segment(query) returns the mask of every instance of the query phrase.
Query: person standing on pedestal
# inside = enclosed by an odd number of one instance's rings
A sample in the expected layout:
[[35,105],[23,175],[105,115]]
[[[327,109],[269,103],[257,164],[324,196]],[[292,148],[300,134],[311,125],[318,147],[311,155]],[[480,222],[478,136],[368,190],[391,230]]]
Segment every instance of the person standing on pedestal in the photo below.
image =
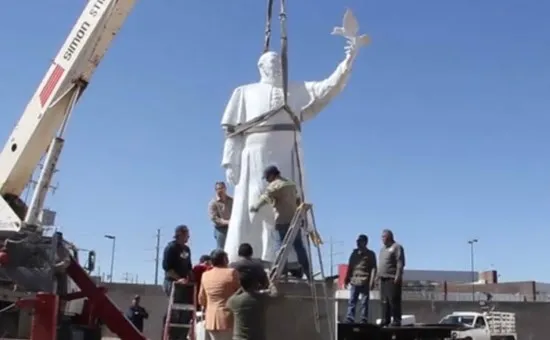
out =
[[404,248],[396,242],[392,231],[387,229],[382,232],[382,238],[383,246],[380,252],[379,258],[378,275],[380,279],[380,298],[382,305],[382,325],[400,326],[402,315],[402,285],[405,262],[405,255]]
[[374,252],[367,248],[368,242],[368,237],[362,233],[357,239],[357,248],[353,250],[349,260],[345,282],[346,286],[350,285],[350,295],[346,319],[346,323],[355,323],[356,317],[356,307],[360,297],[361,298],[360,309],[360,323],[368,323],[368,315],[370,291],[374,288],[377,268],[376,261],[376,256]]
[[233,204],[233,198],[228,195],[225,183],[220,181],[221,182],[216,182],[215,186],[216,196],[210,201],[208,209],[210,219],[214,224],[214,237],[216,241],[217,249],[224,249],[228,231],[229,221],[230,221]]

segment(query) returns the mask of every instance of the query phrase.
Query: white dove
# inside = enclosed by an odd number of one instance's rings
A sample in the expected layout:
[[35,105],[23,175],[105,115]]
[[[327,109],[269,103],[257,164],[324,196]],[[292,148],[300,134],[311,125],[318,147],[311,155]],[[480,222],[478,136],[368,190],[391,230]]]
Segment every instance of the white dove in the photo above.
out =
[[350,9],[347,9],[344,15],[342,27],[335,27],[333,30],[332,35],[340,35],[344,37],[357,47],[360,47],[369,43],[370,43],[370,39],[368,35],[365,34],[358,37],[359,25],[356,18]]

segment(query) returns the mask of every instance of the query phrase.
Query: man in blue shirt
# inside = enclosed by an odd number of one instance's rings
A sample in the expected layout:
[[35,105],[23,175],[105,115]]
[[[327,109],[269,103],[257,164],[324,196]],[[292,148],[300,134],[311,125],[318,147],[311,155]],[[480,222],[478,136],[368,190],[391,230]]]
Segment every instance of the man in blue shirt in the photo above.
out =
[[146,310],[140,304],[140,296],[136,295],[132,300],[132,304],[127,311],[126,316],[140,332],[143,332],[144,324],[144,320],[148,318],[148,314]]
[[351,323],[355,323],[356,319],[356,307],[361,297],[360,310],[360,323],[368,323],[368,312],[370,291],[374,288],[377,271],[376,255],[373,251],[367,248],[368,242],[368,237],[363,234],[358,236],[356,243],[357,247],[350,256],[345,281],[346,286],[350,286],[350,296],[346,318],[346,322]]

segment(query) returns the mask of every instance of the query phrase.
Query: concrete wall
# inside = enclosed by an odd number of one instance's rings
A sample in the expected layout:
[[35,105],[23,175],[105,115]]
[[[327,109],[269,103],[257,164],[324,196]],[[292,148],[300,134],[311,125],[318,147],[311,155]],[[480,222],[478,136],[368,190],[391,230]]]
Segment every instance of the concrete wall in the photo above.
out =
[[[281,284],[279,289],[282,297],[276,298],[275,297],[268,310],[267,317],[267,340],[296,339],[308,340],[313,339],[331,340],[329,326],[332,326],[332,331],[334,335],[334,322],[335,318],[334,313],[334,301],[331,297],[334,295],[332,287],[328,287],[327,292],[330,300],[325,299],[323,285],[319,283],[316,286],[318,300],[317,298],[321,336],[317,333],[315,325],[314,308],[314,300],[311,294],[311,289],[306,283],[289,283],[287,284]],[[328,307],[326,304],[327,300],[329,303]]]
[[[281,285],[280,291],[284,297],[275,299],[268,310],[268,340],[293,339],[310,339],[317,338],[314,327],[313,306],[310,289],[306,284],[289,283]],[[136,294],[141,295],[143,305],[149,311],[150,317],[145,326],[145,334],[151,339],[158,339],[162,328],[162,318],[165,312],[167,300],[160,287],[149,285],[108,284],[109,295],[118,306],[123,310],[130,304],[132,297]],[[496,302],[496,310],[516,312],[518,336],[519,340],[547,340],[550,333],[550,323],[547,318],[550,313],[550,303],[536,302]],[[414,314],[419,322],[429,323],[438,321],[444,316],[454,311],[479,311],[479,303],[456,301],[404,301],[403,309],[405,314]],[[327,315],[322,285],[318,283],[317,290],[322,333],[324,340],[328,340],[328,323],[334,321],[334,298],[330,300],[331,305]],[[370,315],[373,320],[380,316],[380,302],[374,299],[370,304]],[[338,309],[338,318],[343,318],[347,304],[346,300],[339,300]],[[329,296],[333,297],[333,289],[329,288]]]
[[[268,340],[295,339],[319,339],[315,332],[313,312],[314,301],[311,296],[310,287],[304,283],[290,283],[281,285],[280,290],[284,297],[274,299],[268,311]],[[130,304],[133,296],[138,293],[141,297],[143,306],[148,310],[150,317],[145,326],[145,335],[150,339],[160,339],[162,327],[162,319],[166,311],[167,299],[160,286],[124,284],[107,284],[110,297],[123,312]],[[550,323],[547,318],[550,313],[550,303],[536,302],[496,302],[496,310],[516,312],[518,336],[519,340],[547,340],[550,333]],[[479,311],[479,304],[470,302],[452,301],[412,301],[408,300],[403,303],[404,314],[414,314],[419,322],[431,323],[436,322],[445,315],[455,311]],[[323,340],[329,340],[328,324],[334,322],[334,299],[330,298],[330,309],[326,309],[322,285],[318,283],[317,288],[320,317]],[[380,316],[380,302],[374,299],[370,304],[370,315],[373,320]],[[338,315],[341,320],[344,316],[347,304],[346,300],[339,300],[338,307]],[[333,290],[329,287],[328,296],[334,296]],[[114,336],[107,331],[105,336]]]
[[[268,340],[295,339],[310,339],[317,338],[314,324],[313,311],[313,301],[310,288],[306,283],[289,283],[281,285],[280,290],[282,297],[274,299],[268,311],[267,319],[272,322],[268,322]],[[162,331],[162,319],[167,309],[167,299],[160,286],[125,284],[106,284],[109,296],[122,311],[128,307],[134,295],[138,294],[141,296],[142,304],[147,310],[150,316],[145,325],[144,333],[150,339],[159,339]],[[334,306],[331,299],[328,314],[325,302],[322,284],[316,284],[319,304],[321,328],[323,334],[328,335],[328,322],[334,322]],[[114,336],[107,330],[103,336]],[[328,296],[334,296],[331,288],[328,292]],[[281,327],[281,325],[288,325],[288,327]],[[327,336],[325,340],[331,340]]]
[[[141,296],[141,305],[145,307],[149,314],[149,319],[145,321],[144,334],[150,339],[160,339],[162,331],[162,318],[166,312],[167,304],[167,299],[161,287],[162,286],[115,283],[102,283],[108,288],[108,295],[115,304],[124,312],[129,307],[134,296],[137,294]],[[114,336],[111,332],[107,330],[104,335],[107,336]]]

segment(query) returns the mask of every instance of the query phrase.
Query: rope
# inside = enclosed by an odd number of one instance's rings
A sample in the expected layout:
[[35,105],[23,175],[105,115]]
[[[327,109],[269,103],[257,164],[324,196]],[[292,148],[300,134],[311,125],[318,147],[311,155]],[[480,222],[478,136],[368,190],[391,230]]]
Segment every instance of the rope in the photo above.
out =
[[281,60],[282,76],[283,84],[282,82],[283,89],[284,101],[284,105],[287,106],[288,94],[288,42],[286,26],[286,0],[280,0],[280,11],[279,18],[280,22],[281,38]]
[[[296,126],[293,136],[293,143],[294,155],[296,162],[296,166],[298,173],[298,177],[299,195],[301,202],[306,202],[305,195],[303,173],[300,151],[298,140],[298,132],[300,128],[301,119],[296,117],[288,105],[288,73],[288,39],[286,21],[287,17],[286,12],[286,0],[280,0],[280,11],[279,15],[281,35],[281,49],[280,53],[281,61],[282,80],[283,100],[283,108],[289,115]],[[268,0],[267,9],[265,34],[264,47],[264,53],[269,51],[271,38],[271,26],[273,10],[273,0]],[[311,213],[312,218],[313,230],[309,232],[313,242],[316,246],[322,244],[322,240],[316,228],[313,213]]]
[[[281,35],[281,49],[280,53],[281,61],[282,80],[283,100],[283,108],[289,115],[296,126],[293,136],[293,143],[294,155],[296,162],[296,166],[298,173],[298,177],[299,195],[301,202],[305,202],[305,195],[303,173],[300,151],[298,140],[298,132],[300,128],[301,119],[296,117],[288,105],[288,85],[289,81],[288,72],[289,65],[288,60],[288,39],[286,21],[287,17],[286,12],[286,0],[280,0],[280,11],[279,15]],[[273,11],[273,0],[268,0],[267,9],[264,48],[264,53],[269,51],[271,38],[271,27]],[[313,242],[317,245],[323,244],[321,238],[316,228],[312,213],[312,219],[313,229],[310,233]]]
[[[281,59],[282,85],[284,100],[284,108],[290,116],[292,120],[296,125],[296,129],[294,135],[293,147],[295,152],[294,156],[296,160],[296,165],[298,172],[298,182],[300,190],[299,195],[302,202],[305,202],[305,196],[302,166],[299,152],[298,135],[300,120],[297,121],[296,118],[288,106],[288,86],[289,80],[288,73],[288,39],[286,23],[287,16],[286,13],[286,0],[280,0],[280,11],[279,15],[281,35],[281,48],[280,55]],[[273,0],[268,0],[266,22],[264,46],[264,53],[270,50],[271,32],[271,26],[273,11]]]
[[[286,12],[286,0],[280,0],[280,11],[279,15],[281,35],[281,49],[280,53],[282,78],[283,101],[283,105],[282,109],[286,111],[295,125],[293,136],[293,143],[294,155],[298,172],[298,176],[299,196],[302,203],[301,207],[303,208],[306,201],[305,196],[303,173],[300,151],[298,140],[298,132],[300,131],[301,117],[297,117],[288,105],[288,40],[286,22],[287,17]],[[268,0],[264,47],[264,53],[269,51],[271,35],[271,24],[273,8],[273,0]],[[305,220],[309,220],[307,213],[309,212],[311,217],[312,229],[308,233],[311,239],[317,248],[320,256],[320,250],[319,245],[323,243],[316,227],[314,215],[312,209],[310,208],[306,211]],[[315,286],[312,286],[312,298],[315,302],[314,306],[315,324],[317,331],[320,332],[320,325],[319,320],[320,318],[319,307],[317,303],[318,298]],[[307,239],[308,246],[307,248],[311,274],[313,269],[312,264],[312,258],[310,240]],[[319,255],[319,259],[322,269],[322,260]],[[331,337],[333,333],[329,326]],[[330,311],[327,306],[327,313]],[[301,233],[297,236],[302,237]],[[326,294],[326,285],[324,288]]]
[[288,39],[286,23],[287,16],[286,13],[286,0],[280,0],[280,12],[279,16],[280,20],[281,38],[281,63],[283,83],[284,103],[286,110],[297,126],[294,132],[294,145],[293,145],[295,152],[296,166],[298,170],[298,176],[300,191],[300,197],[302,202],[305,202],[305,194],[303,182],[303,173],[299,151],[298,138],[299,120],[297,123],[294,119],[294,115],[288,106],[288,76],[289,72],[288,70],[289,66],[288,61]]

